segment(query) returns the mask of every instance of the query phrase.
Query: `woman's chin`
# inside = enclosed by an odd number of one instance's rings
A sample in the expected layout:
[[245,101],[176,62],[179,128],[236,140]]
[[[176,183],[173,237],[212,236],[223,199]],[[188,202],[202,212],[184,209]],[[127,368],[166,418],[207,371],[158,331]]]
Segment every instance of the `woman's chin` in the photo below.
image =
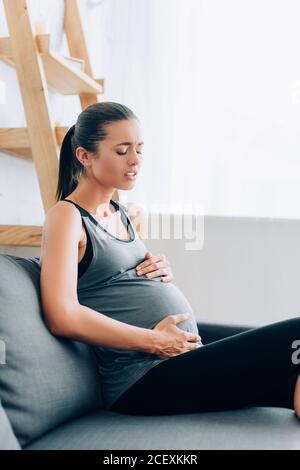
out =
[[126,181],[124,185],[124,183],[120,185],[118,189],[125,190],[132,189],[134,187],[135,183],[135,181],[128,181],[127,183]]

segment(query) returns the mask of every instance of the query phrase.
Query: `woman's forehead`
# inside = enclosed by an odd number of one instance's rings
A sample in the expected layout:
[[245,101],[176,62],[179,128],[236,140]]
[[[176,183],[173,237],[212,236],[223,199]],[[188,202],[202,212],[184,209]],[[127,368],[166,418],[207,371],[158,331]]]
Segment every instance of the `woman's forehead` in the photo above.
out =
[[132,120],[124,120],[115,122],[115,123],[107,129],[107,140],[114,145],[140,145],[144,144],[141,133],[141,129],[139,125],[136,120],[130,119]]

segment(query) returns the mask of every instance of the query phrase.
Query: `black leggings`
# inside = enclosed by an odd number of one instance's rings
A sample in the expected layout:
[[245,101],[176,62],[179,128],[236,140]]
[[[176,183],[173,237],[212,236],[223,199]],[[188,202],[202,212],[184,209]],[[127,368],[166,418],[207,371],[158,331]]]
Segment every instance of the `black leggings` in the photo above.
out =
[[[255,328],[214,341],[199,348],[178,355],[158,364],[151,369],[120,396],[110,409],[121,414],[140,415],[155,415],[189,413],[234,409],[251,406],[273,406],[294,409],[293,402],[295,386],[300,370],[300,353],[300,317],[290,319]],[[292,347],[294,340],[299,340],[299,346]]]

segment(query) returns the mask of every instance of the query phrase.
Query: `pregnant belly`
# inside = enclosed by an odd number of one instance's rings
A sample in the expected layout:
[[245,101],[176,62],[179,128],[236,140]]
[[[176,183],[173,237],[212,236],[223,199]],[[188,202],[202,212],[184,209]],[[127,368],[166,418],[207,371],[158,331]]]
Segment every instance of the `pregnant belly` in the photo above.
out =
[[181,313],[189,313],[189,318],[177,324],[178,328],[198,334],[198,329],[192,308],[186,297],[176,285],[171,282],[161,282],[160,277],[149,279],[144,276],[137,276],[135,267],[112,277],[109,281],[90,292],[86,292],[78,299],[81,303],[114,319],[136,326],[151,329],[164,318],[169,315]]

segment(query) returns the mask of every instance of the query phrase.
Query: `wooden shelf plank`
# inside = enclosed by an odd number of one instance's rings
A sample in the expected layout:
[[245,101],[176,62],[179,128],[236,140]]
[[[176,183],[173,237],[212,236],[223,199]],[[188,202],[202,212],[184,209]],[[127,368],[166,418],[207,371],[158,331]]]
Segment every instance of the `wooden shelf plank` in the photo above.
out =
[[30,148],[30,143],[27,128],[0,128],[0,148]]
[[70,62],[62,57],[53,52],[40,54],[42,59],[46,78],[49,88],[63,95],[92,94],[90,95],[103,94],[103,88],[99,83],[77,68],[71,66]]
[[1,37],[0,40],[0,57],[3,61],[12,66],[13,66],[12,50],[11,47],[10,38],[8,37]]
[[28,246],[37,247],[41,247],[42,235],[42,227],[33,225],[0,225],[0,245]]
[[[32,153],[27,128],[0,128],[0,150],[7,154],[25,159],[32,159]],[[69,128],[64,126],[55,126],[55,133],[58,146],[61,147],[62,142],[65,135]]]
[[[43,65],[47,84],[49,88],[63,95],[95,95],[104,93],[103,79],[95,80],[83,71],[84,67],[84,60],[79,58],[61,56],[55,52],[50,47],[50,34],[40,34],[35,37],[37,46]],[[11,42],[9,37],[2,37],[0,40],[0,59],[9,64],[14,65]]]
[[32,160],[33,158],[31,149],[27,148],[9,148],[11,149],[4,148],[0,148],[0,151],[10,156],[16,157],[25,160]]

